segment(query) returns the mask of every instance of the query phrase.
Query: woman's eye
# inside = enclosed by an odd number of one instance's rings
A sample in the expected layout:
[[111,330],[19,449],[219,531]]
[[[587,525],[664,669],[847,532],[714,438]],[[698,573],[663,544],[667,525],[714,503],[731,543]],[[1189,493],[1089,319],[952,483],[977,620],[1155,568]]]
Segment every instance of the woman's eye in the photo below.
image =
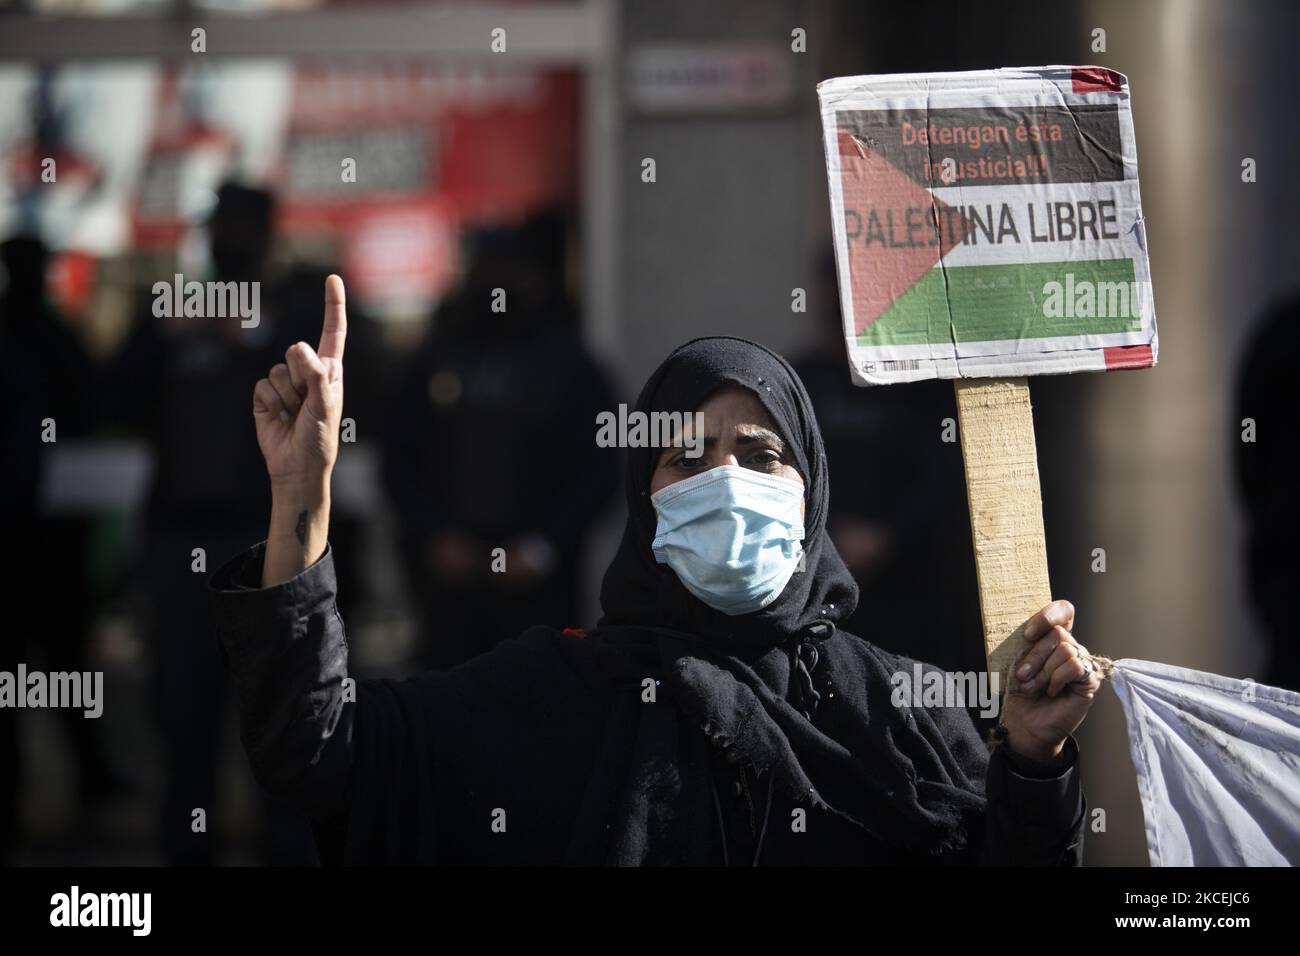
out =
[[766,469],[781,465],[782,461],[781,456],[774,450],[769,449],[757,452],[749,459],[749,463],[753,466],[760,468]]
[[699,466],[704,460],[704,456],[690,457],[683,454],[677,458],[675,464],[679,467],[685,470],[697,470]]

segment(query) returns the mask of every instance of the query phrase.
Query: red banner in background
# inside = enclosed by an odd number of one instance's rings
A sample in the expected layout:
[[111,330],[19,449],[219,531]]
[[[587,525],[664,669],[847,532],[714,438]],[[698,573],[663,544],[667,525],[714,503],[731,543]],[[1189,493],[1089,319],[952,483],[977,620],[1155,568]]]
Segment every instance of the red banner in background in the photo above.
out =
[[[155,137],[135,210],[133,235],[137,249],[174,247],[183,233],[197,183],[210,190],[238,170],[242,136],[279,136],[278,158],[259,178],[277,194],[277,234],[287,238],[307,236],[336,240],[360,294],[400,286],[400,301],[435,300],[455,277],[455,230],[515,222],[540,206],[573,199],[578,181],[578,75],[574,71],[456,65],[416,65],[388,68],[332,68],[304,64],[290,67],[289,101],[241,102],[236,110],[207,109],[209,115],[236,115],[245,129],[223,129],[211,120],[185,119],[188,97],[176,71],[160,87]],[[219,79],[194,98],[200,111],[225,94]]]
[[349,283],[349,293],[384,311],[410,313],[416,311],[432,297],[441,297],[454,284],[458,259],[456,222],[445,203],[420,201],[416,203],[372,204],[356,212],[352,225],[346,231],[342,256],[342,267]]

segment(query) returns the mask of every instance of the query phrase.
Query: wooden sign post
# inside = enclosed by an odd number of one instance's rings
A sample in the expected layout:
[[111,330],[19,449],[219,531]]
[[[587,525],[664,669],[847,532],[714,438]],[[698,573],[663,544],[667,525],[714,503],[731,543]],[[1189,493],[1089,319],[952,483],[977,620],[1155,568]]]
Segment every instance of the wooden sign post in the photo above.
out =
[[845,77],[818,84],[846,345],[852,377],[858,385],[884,385],[936,378],[954,379],[988,668],[1010,686],[1008,669],[1024,646],[1018,638],[1027,619],[1051,601],[1037,460],[1027,376],[1152,366],[1158,346],[1127,79],[1098,67],[1035,67],[972,72]]
[[1002,675],[999,687],[1009,687],[1009,668],[1025,645],[1020,638],[1025,620],[1052,600],[1048,576],[1045,535],[1029,387],[1026,379],[970,379],[954,381],[988,670]]

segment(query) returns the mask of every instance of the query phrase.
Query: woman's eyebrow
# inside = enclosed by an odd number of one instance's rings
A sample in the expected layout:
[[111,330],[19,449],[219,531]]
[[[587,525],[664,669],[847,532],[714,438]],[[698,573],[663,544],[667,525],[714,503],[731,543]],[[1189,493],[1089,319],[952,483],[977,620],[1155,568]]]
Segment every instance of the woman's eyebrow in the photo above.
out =
[[[736,444],[751,445],[761,443],[771,444],[780,453],[785,453],[787,447],[785,442],[780,435],[769,429],[756,426],[739,426],[736,436]],[[673,444],[664,447],[661,452],[659,460],[662,463],[683,447],[681,443],[681,436],[676,436]],[[701,444],[705,447],[717,446],[719,439],[715,434],[704,437]]]
[[750,427],[740,426],[746,430],[737,432],[736,440],[738,444],[752,444],[762,442],[770,443],[780,452],[784,452],[786,448],[786,443],[777,433],[769,429],[758,427]]

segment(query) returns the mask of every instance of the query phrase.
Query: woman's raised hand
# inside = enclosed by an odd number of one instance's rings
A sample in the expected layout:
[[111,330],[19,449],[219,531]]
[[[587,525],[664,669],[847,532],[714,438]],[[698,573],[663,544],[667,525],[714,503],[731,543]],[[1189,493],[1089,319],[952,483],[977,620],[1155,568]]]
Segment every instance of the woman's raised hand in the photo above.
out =
[[263,565],[262,586],[269,587],[285,582],[316,562],[327,546],[331,475],[337,457],[343,400],[343,358],[347,328],[344,285],[336,274],[326,278],[323,329],[317,351],[301,341],[286,351],[286,363],[278,364],[255,386],[253,408],[259,445],[266,462],[272,488],[272,512]]
[[337,456],[343,396],[343,356],[347,329],[344,284],[336,274],[326,278],[324,322],[318,350],[301,341],[286,351],[286,361],[273,367],[255,386],[253,408],[259,443],[272,484],[316,484],[328,480]]

